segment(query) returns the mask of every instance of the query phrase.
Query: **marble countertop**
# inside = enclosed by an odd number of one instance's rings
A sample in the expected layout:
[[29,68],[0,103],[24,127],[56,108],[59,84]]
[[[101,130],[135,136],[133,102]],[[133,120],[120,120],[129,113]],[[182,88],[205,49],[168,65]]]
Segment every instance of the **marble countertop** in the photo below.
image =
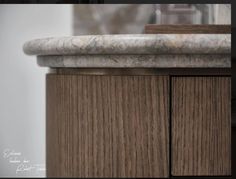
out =
[[93,67],[118,68],[141,67],[154,68],[197,67],[202,68],[206,67],[227,68],[231,67],[231,34],[141,34],[139,35],[102,35],[78,36],[37,39],[26,42],[23,47],[24,52],[29,55],[36,55],[38,64],[41,66],[54,67],[73,67],[82,68]]

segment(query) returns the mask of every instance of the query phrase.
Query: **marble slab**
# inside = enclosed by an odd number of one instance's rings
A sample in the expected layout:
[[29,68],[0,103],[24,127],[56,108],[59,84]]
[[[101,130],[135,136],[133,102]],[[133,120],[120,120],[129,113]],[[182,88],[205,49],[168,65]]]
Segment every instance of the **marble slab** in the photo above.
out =
[[231,56],[223,54],[224,55],[194,55],[186,54],[184,55],[86,55],[70,56],[72,55],[52,56],[49,55],[45,56],[38,56],[37,61],[38,65],[42,67],[54,67],[54,68],[58,67],[73,68],[77,67],[84,68],[143,68],[183,68],[181,67],[188,68],[231,68]]
[[226,68],[231,67],[231,60],[230,56],[231,50],[231,34],[138,34],[136,35],[102,35],[80,36],[65,37],[51,38],[37,39],[26,42],[23,47],[24,52],[29,55],[37,55],[37,61],[40,66],[51,67],[83,68],[90,67],[110,67],[114,68],[131,67],[158,67],[162,68],[187,67],[209,67]]

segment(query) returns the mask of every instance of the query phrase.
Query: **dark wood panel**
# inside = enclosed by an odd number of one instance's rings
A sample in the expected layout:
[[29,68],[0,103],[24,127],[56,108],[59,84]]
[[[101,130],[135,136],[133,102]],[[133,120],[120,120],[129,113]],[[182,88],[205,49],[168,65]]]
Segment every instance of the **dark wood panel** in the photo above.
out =
[[231,95],[231,77],[172,77],[172,149],[171,153],[172,159],[172,175],[179,176],[212,175],[231,175]]
[[56,68],[54,69],[50,69],[50,73],[60,74],[67,75],[75,74],[78,75],[105,75],[122,76],[126,76],[130,75],[135,76],[152,75],[150,76],[157,75],[181,75],[185,76],[194,75],[207,75],[212,76],[227,75],[231,75],[231,68],[179,68],[131,68],[127,69],[121,68]]
[[153,24],[149,24],[145,26],[145,33],[148,34],[230,34],[231,32],[231,25],[161,25]]
[[47,177],[54,177],[58,176],[71,177],[162,177],[168,177],[169,171],[169,164],[168,160],[169,150],[169,131],[168,127],[169,111],[169,77],[165,76],[113,76],[59,75],[49,74],[47,77],[47,146]]

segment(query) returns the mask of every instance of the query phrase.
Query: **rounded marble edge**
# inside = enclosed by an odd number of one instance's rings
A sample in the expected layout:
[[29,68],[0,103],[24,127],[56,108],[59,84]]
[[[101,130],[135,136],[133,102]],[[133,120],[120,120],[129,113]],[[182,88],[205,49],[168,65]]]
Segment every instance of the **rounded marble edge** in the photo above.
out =
[[70,56],[37,56],[37,61],[38,65],[42,67],[63,68],[231,68],[231,56],[223,54],[224,55],[200,55],[196,54],[192,55],[188,54],[183,54],[181,55],[92,55]]
[[29,55],[75,55],[118,54],[182,54],[218,54],[231,53],[231,34],[138,34],[134,35],[102,35],[78,36],[37,39],[26,42],[23,47],[24,52]]

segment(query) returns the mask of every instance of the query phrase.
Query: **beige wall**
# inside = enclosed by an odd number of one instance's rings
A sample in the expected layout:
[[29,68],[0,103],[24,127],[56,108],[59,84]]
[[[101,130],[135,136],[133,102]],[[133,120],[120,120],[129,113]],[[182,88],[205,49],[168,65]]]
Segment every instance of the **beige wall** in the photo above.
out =
[[[203,23],[218,24],[231,24],[231,10],[230,5],[219,4],[215,5],[202,5],[202,7],[198,7],[201,5],[194,5],[191,7],[192,11],[192,16],[189,16],[189,13],[168,14],[168,12],[161,12],[160,17],[157,15],[156,10],[163,5],[153,4],[107,4],[103,5],[74,5],[73,12],[73,16],[74,35],[80,35],[103,34],[132,34],[143,33],[144,26],[149,23],[173,24],[174,23],[190,23],[199,24]],[[183,10],[189,10],[187,7]],[[173,5],[165,5],[170,7]]]
[[215,23],[218,24],[231,24],[231,6],[230,4],[226,5],[223,5],[217,4],[215,8]]
[[[0,47],[1,51],[0,56],[0,140],[0,177],[45,177],[45,170],[37,171],[41,168],[45,168],[45,85],[45,75],[48,69],[39,67],[36,62],[36,56],[28,56],[23,53],[22,47],[25,42],[32,39],[54,36],[70,36],[72,28],[71,21],[72,5],[0,5]],[[27,166],[41,165],[40,168],[19,172],[15,172],[20,163],[12,163],[9,157],[4,159],[4,151],[8,149],[22,154],[16,160],[28,160]]]
[[145,24],[150,23],[151,17],[152,15],[155,16],[155,6],[151,4],[149,5],[132,5],[134,4],[127,5],[123,4],[113,5],[104,4],[106,5],[74,5],[74,35],[97,34],[113,34],[142,33],[144,28]]

